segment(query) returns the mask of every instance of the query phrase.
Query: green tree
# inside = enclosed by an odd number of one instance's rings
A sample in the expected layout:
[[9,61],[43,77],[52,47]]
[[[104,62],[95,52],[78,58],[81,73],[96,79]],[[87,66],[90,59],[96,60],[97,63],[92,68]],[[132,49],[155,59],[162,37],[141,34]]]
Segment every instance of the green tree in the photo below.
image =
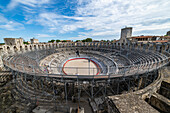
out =
[[65,40],[61,41],[64,42],[68,42]]
[[82,39],[82,42],[86,42],[85,38],[83,41]]
[[76,40],[76,42],[79,42],[81,40]]
[[53,39],[47,42],[52,43],[56,40]]
[[26,45],[30,44],[27,42],[23,42],[23,44],[28,44]]
[[87,37],[86,42],[92,42],[92,38],[88,38]]
[[58,38],[56,41],[57,43],[61,41],[59,40]]

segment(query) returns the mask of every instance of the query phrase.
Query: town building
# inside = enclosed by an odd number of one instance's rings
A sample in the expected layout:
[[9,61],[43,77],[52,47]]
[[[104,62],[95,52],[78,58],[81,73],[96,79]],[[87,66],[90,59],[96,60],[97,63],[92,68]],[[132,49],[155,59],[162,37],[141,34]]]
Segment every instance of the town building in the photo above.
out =
[[23,38],[4,38],[4,41],[6,45],[13,46],[11,45],[22,46],[23,44]]
[[170,31],[168,31],[166,35],[166,36],[170,36]]
[[31,44],[38,44],[39,42],[39,40],[34,38],[32,38],[31,40],[30,38]]

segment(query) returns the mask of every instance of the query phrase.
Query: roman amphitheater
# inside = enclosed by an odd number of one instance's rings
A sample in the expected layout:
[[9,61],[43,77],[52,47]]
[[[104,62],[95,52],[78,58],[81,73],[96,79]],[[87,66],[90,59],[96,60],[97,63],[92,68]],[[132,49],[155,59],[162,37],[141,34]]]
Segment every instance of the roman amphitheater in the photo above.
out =
[[[58,43],[43,43],[24,45],[25,44],[18,45],[4,45],[0,47],[1,57],[1,61],[0,59],[2,69],[1,74],[2,83],[9,78],[12,89],[11,94],[16,103],[10,106],[12,111],[23,112],[39,112],[43,113],[60,112],[66,113],[67,112],[89,112],[127,113],[148,113],[164,111],[165,112],[169,112],[169,85],[166,78],[169,74],[170,47],[170,43],[149,43],[145,44],[141,43],[127,41],[126,43],[122,43],[120,38],[119,42],[114,43],[108,42],[80,42]],[[167,84],[166,87],[162,88],[163,84]],[[78,56],[75,51],[80,51]],[[159,96],[163,96],[160,100]],[[1,89],[7,85],[5,84]]]

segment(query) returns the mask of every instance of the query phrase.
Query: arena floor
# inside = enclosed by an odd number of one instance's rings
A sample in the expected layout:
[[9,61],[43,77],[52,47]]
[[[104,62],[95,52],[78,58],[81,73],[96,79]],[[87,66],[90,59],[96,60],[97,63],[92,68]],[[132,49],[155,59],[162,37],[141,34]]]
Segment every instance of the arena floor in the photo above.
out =
[[73,58],[75,59],[70,59],[65,62],[63,66],[63,71],[67,76],[67,74],[74,75],[98,75],[99,73],[99,67],[97,63],[89,59],[85,58]]

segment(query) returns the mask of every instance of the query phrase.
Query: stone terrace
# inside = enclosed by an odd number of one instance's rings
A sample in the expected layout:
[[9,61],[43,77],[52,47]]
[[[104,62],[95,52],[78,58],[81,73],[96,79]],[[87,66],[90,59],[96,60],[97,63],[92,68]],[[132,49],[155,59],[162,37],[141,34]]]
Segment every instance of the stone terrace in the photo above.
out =
[[136,95],[132,93],[127,93],[129,94],[125,94],[113,96],[108,97],[111,99],[118,109],[120,113],[159,113],[158,111],[153,108],[139,96]]

